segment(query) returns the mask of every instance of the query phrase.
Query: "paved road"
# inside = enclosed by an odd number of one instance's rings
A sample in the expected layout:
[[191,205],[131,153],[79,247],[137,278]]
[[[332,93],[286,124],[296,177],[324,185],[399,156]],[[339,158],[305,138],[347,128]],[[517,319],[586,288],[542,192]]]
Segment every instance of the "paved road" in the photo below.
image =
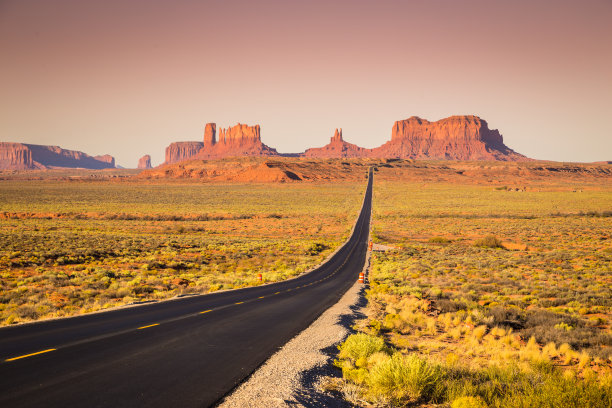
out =
[[370,175],[362,210],[350,239],[329,261],[311,273],[289,281],[238,290],[184,298],[102,313],[0,329],[0,407],[205,407],[213,405],[252,372],[280,347],[315,320],[322,312],[335,303],[355,281],[365,262],[371,209],[372,179]]

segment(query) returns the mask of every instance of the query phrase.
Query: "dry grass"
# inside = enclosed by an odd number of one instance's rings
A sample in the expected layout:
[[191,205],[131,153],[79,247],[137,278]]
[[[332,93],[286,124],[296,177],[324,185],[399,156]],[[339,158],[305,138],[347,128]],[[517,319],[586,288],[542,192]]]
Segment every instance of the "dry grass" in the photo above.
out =
[[0,180],[0,325],[84,313],[135,302],[163,299],[186,293],[200,293],[260,284],[255,277],[262,272],[264,282],[281,280],[300,274],[319,263],[347,237],[361,204],[364,183],[312,185],[204,185],[192,183],[98,182],[81,182],[22,180]]
[[[376,386],[370,379],[376,371],[375,364],[361,369],[358,381],[352,380],[350,370],[344,381],[360,387],[359,398],[385,406],[443,404],[455,406],[544,407],[609,406],[612,396],[612,275],[612,218],[607,216],[612,208],[612,193],[609,183],[601,183],[576,194],[573,186],[540,181],[540,191],[527,189],[518,193],[475,184],[416,183],[393,180],[383,173],[375,188],[373,234],[376,242],[400,249],[373,255],[370,283],[368,319],[358,325],[360,331],[383,339],[390,352],[419,358],[440,370],[440,388],[431,389],[417,398],[404,396],[398,400],[378,401],[375,395]],[[535,383],[549,398],[543,398],[529,387]],[[409,376],[400,375],[399,384]]]

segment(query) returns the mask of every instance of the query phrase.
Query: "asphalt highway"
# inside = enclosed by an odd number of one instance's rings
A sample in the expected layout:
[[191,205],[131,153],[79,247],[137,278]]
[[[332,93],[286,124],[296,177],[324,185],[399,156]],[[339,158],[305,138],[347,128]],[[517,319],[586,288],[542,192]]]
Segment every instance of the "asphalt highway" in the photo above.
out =
[[211,407],[250,374],[279,348],[305,328],[344,294],[356,280],[364,265],[369,231],[372,191],[372,178],[370,174],[363,205],[351,237],[333,257],[314,271],[288,281],[231,291],[182,298],[71,318],[52,320],[0,329],[0,407]]

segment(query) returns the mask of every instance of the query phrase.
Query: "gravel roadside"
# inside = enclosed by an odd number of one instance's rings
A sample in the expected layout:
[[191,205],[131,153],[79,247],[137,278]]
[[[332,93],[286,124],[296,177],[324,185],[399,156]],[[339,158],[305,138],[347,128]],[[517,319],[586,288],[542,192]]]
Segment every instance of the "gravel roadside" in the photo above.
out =
[[[355,320],[365,317],[361,311],[366,306],[365,293],[365,285],[357,282],[343,295],[340,301],[328,309],[313,323],[272,356],[243,383],[224,399],[217,407],[222,408],[250,407],[255,408],[306,407],[352,407],[340,396],[323,391],[319,383],[323,377],[340,377],[340,372],[331,365],[337,352],[337,345],[347,337]],[[369,262],[369,254],[367,255],[365,271]]]

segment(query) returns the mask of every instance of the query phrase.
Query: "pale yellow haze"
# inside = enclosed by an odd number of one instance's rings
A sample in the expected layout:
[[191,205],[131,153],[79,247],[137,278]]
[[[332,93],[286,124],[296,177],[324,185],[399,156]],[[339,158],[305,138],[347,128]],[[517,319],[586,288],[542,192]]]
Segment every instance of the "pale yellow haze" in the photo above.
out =
[[214,122],[223,127],[237,123],[260,124],[262,141],[282,152],[298,152],[327,143],[335,127],[342,127],[345,140],[366,147],[378,146],[390,138],[392,122],[415,115],[434,121],[455,114],[474,114],[486,119],[491,127],[499,129],[509,147],[530,157],[563,161],[612,161],[612,0],[490,1],[290,1],[162,1],[4,0],[0,2],[0,140],[56,145],[93,154],[113,154],[121,166],[134,167],[140,155],[151,154],[155,166],[163,161],[164,147],[176,140],[201,140],[205,122]]

